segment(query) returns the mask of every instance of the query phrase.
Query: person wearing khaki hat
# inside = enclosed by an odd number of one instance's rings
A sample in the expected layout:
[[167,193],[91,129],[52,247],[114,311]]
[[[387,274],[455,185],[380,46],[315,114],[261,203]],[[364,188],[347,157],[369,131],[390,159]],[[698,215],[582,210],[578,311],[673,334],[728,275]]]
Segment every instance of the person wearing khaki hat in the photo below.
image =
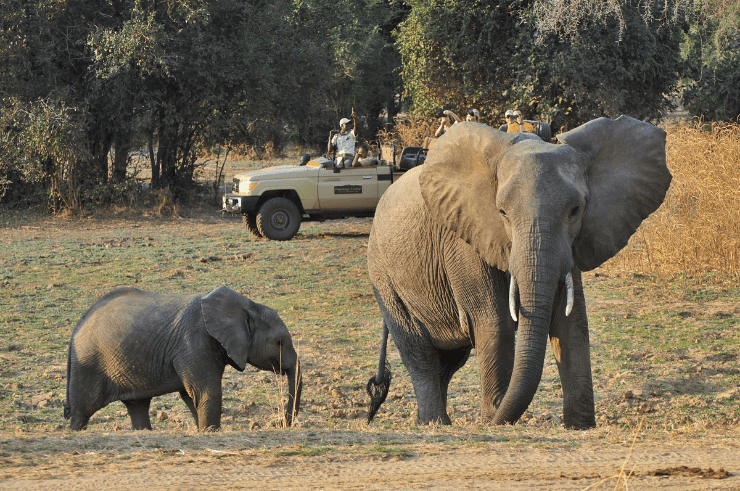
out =
[[355,144],[358,133],[356,115],[352,107],[352,129],[349,128],[350,120],[347,118],[343,118],[339,121],[340,127],[340,131],[338,134],[330,133],[331,137],[328,148],[328,153],[331,154],[332,148],[336,148],[336,163],[337,167],[351,167],[355,152]]
[[523,120],[521,111],[517,109],[512,110],[510,109],[506,111],[505,116],[507,124],[507,133],[524,132],[534,132],[535,128],[532,124]]

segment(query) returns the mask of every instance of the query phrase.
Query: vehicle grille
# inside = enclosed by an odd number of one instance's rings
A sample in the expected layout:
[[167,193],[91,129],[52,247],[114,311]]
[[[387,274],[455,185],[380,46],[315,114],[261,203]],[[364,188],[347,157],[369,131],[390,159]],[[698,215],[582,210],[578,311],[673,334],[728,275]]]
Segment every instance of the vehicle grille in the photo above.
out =
[[233,179],[232,188],[232,192],[236,193],[240,191],[239,190],[240,179],[236,178]]

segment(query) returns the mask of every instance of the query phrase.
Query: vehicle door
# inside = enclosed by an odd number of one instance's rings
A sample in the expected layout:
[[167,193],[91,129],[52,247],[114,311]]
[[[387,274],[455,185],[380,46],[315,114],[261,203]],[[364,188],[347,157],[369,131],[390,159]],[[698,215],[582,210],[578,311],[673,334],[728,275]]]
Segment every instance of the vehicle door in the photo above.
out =
[[378,190],[377,167],[356,167],[354,168],[341,168],[338,173],[331,169],[320,169],[318,185],[318,196],[321,210],[359,210],[374,209],[379,198]]

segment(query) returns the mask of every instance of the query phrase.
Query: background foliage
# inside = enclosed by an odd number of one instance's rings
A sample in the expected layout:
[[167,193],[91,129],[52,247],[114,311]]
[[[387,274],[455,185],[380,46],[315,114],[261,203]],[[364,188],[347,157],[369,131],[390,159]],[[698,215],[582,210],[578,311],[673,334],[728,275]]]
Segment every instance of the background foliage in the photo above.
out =
[[[359,114],[366,115],[368,128],[378,128],[378,116],[383,109],[396,110],[392,105],[399,78],[394,74],[398,58],[389,35],[397,10],[385,1],[362,2],[225,0],[178,0],[167,2],[148,0],[63,0],[56,2],[10,0],[0,5],[0,121],[3,129],[0,139],[0,180],[7,202],[39,191],[40,197],[76,210],[106,195],[98,190],[125,181],[132,153],[148,158],[153,188],[171,188],[176,196],[194,184],[198,157],[213,146],[247,147],[259,153],[267,148],[282,148],[290,141],[303,145],[324,141],[329,130],[354,107]],[[54,183],[59,176],[67,181],[64,187]]]
[[[176,200],[194,186],[204,158],[213,149],[246,149],[259,155],[291,148],[298,153],[323,146],[329,131],[354,109],[360,116],[360,138],[371,141],[394,132],[387,125],[402,108],[423,127],[430,125],[437,108],[446,107],[462,114],[470,107],[481,108],[486,122],[497,126],[505,109],[520,106],[528,118],[548,121],[555,131],[568,129],[595,117],[625,115],[656,121],[678,102],[706,121],[733,121],[740,113],[740,2],[733,0],[611,0],[505,0],[494,4],[480,0],[178,0],[163,2],[153,0],[8,0],[0,4],[0,204],[75,211],[121,200],[130,202],[141,189],[133,178],[146,178],[154,189],[169,189]],[[131,162],[134,157],[146,163],[146,176]]]

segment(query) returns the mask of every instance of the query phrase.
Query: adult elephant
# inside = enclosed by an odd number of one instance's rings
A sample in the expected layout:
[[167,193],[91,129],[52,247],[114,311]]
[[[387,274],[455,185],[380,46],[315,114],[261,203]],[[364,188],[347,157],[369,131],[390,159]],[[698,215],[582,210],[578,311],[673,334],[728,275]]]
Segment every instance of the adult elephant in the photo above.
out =
[[225,366],[229,365],[241,372],[248,363],[260,369],[288,375],[288,399],[284,415],[285,425],[290,425],[299,409],[302,386],[300,363],[287,328],[274,310],[250,300],[227,287],[222,286],[210,292],[193,294],[156,294],[133,288],[119,288],[104,295],[82,317],[74,329],[69,346],[67,373],[67,397],[63,413],[73,430],[84,429],[93,413],[118,399],[126,406],[134,429],[150,429],[149,408],[152,397],[178,391],[191,412],[199,430],[219,429],[222,404],[221,380]]
[[474,346],[479,360],[482,392],[481,419],[498,424],[515,423],[533,399],[541,378],[548,335],[562,381],[564,425],[571,428],[594,428],[595,420],[587,315],[580,273],[598,267],[624,247],[641,222],[661,205],[672,178],[665,161],[665,132],[652,125],[624,116],[616,120],[599,118],[557,137],[562,144],[549,144],[532,135],[502,132],[476,123],[457,123],[430,150],[425,166],[412,169],[385,193],[377,208],[368,246],[368,267],[375,294],[385,322],[378,374],[367,383],[371,401],[370,421],[387,394],[391,376],[385,364],[385,349],[389,330],[412,379],[418,403],[418,421],[451,424],[446,411],[447,388],[453,374],[465,364]]

